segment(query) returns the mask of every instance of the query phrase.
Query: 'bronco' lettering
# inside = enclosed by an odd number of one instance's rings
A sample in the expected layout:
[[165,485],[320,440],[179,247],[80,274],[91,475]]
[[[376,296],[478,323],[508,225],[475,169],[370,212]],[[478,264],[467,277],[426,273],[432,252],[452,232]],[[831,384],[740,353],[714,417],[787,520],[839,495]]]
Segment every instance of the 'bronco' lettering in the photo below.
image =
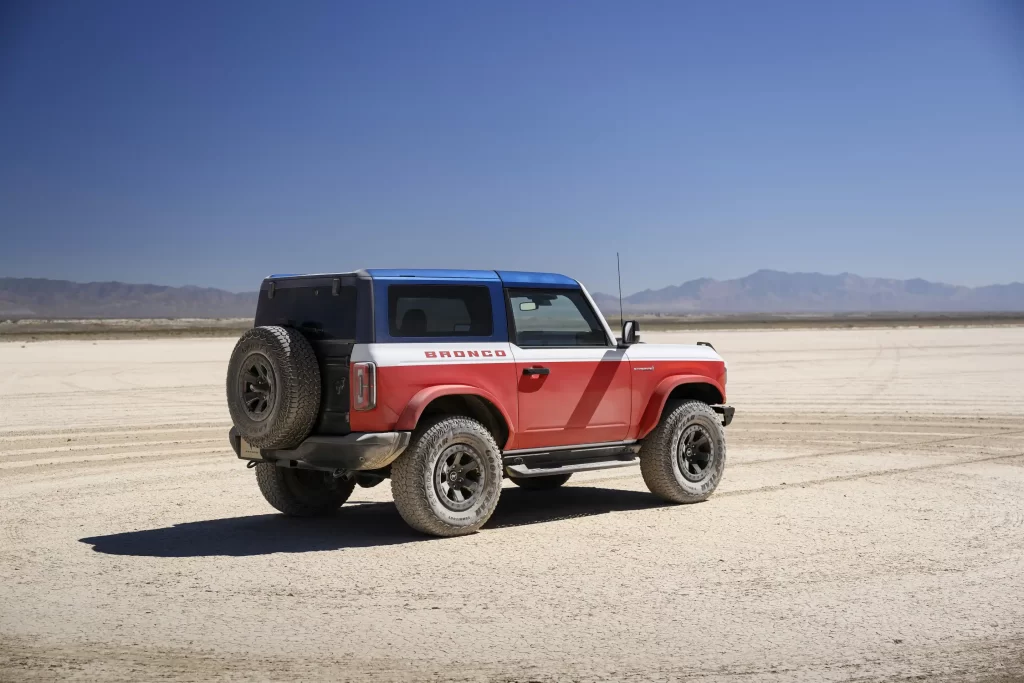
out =
[[470,357],[474,358],[479,357],[490,358],[497,357],[501,358],[509,356],[506,351],[499,349],[489,350],[484,349],[480,350],[458,350],[424,351],[425,358],[465,358]]

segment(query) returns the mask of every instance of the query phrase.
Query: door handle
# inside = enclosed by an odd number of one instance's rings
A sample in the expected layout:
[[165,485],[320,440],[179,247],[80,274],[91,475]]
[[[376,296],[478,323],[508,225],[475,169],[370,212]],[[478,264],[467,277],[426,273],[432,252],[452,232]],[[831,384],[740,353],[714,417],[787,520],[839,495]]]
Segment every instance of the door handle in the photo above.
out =
[[523,368],[522,374],[526,376],[533,376],[548,375],[550,372],[549,368],[543,367],[532,367],[530,368]]

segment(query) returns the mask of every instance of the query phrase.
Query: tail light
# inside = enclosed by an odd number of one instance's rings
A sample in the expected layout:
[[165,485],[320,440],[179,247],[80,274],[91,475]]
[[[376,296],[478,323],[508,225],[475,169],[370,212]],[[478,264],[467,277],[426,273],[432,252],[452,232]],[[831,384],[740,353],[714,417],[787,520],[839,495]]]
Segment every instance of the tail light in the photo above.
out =
[[353,363],[353,408],[358,411],[372,410],[376,405],[376,365],[370,362]]

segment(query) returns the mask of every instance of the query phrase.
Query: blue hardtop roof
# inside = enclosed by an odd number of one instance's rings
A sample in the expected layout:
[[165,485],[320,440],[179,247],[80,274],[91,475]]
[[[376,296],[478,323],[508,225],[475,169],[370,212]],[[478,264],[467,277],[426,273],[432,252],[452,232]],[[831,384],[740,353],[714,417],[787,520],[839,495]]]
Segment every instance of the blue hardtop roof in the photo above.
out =
[[452,279],[486,281],[495,281],[499,279],[495,271],[491,270],[428,269],[367,269],[367,273],[374,279],[410,278],[429,279]]
[[373,279],[404,279],[457,280],[500,281],[506,285],[540,285],[570,287],[579,287],[577,281],[561,274],[532,272],[475,270],[435,269],[370,269],[366,271]]
[[564,275],[552,273],[524,272],[520,271],[497,271],[497,274],[505,285],[537,285],[571,287],[579,287],[579,283],[575,280]]
[[564,275],[553,273],[514,271],[440,269],[366,269],[368,270],[343,273],[299,274],[272,274],[267,279],[281,279],[348,276],[368,276],[373,279],[386,280],[428,280],[432,281],[467,280],[482,282],[499,282],[507,286],[532,286],[579,287],[579,282]]

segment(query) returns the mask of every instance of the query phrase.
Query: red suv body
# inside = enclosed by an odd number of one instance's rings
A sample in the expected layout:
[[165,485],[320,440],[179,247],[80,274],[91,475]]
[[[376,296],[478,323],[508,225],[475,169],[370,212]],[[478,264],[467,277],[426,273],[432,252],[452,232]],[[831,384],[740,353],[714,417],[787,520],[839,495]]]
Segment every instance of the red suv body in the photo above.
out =
[[[276,339],[263,332],[271,347],[241,349],[246,359],[233,357],[227,384],[235,426],[230,438],[238,457],[283,468],[312,470],[371,484],[391,475],[390,467],[414,443],[417,431],[440,416],[460,416],[481,424],[495,441],[504,475],[518,480],[635,463],[644,443],[663,421],[667,408],[690,402],[701,403],[725,427],[734,414],[726,404],[726,363],[710,345],[639,344],[635,321],[628,321],[617,339],[583,285],[564,275],[499,271],[418,271],[370,270],[353,273],[304,276],[272,276],[262,284],[254,330],[278,330]],[[289,384],[288,374],[315,376]],[[274,356],[277,337],[285,351]]]

